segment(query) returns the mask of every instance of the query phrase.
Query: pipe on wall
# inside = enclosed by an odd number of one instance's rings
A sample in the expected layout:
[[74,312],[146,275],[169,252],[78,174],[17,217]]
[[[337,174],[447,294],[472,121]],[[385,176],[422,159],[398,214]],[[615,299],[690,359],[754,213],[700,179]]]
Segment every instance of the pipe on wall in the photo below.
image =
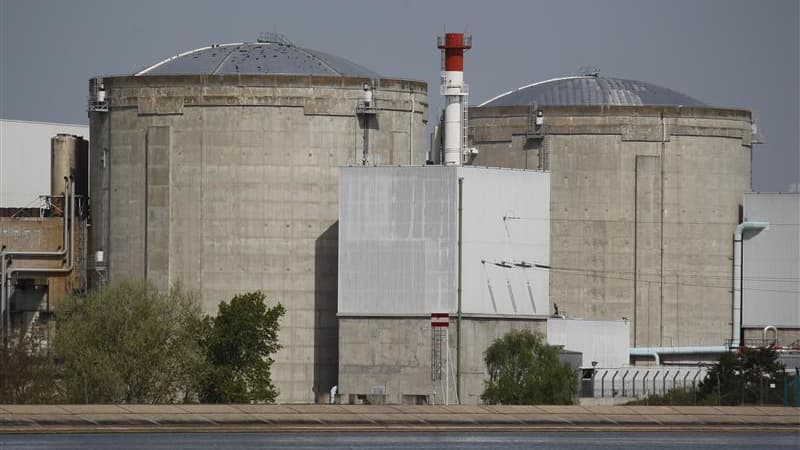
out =
[[759,232],[769,227],[769,223],[765,221],[748,221],[746,220],[736,226],[733,241],[734,250],[733,267],[732,311],[731,346],[735,348],[743,344],[743,318],[742,301],[743,279],[743,244],[745,231],[751,230]]
[[661,355],[689,355],[712,354],[719,354],[728,352],[729,348],[723,345],[721,346],[695,346],[673,347],[645,347],[631,348],[629,351],[630,356],[637,356],[652,357],[657,365],[661,365]]
[[458,245],[457,256],[458,260],[457,265],[457,313],[456,360],[456,394],[458,403],[461,404],[462,393],[461,392],[461,338],[462,330],[461,326],[462,316],[462,257],[463,241],[462,237],[463,227],[463,177],[458,177],[458,232],[457,241]]
[[[75,183],[74,178],[70,177],[66,181],[65,196],[69,196],[64,215],[64,244],[62,250],[54,252],[4,252],[0,262],[3,270],[0,279],[0,304],[4,309],[4,313],[0,322],[1,328],[9,330],[11,325],[9,287],[12,277],[18,273],[65,274],[71,273],[74,264],[75,224]],[[6,255],[13,255],[37,258],[45,257],[49,258],[62,257],[69,254],[69,261],[67,266],[59,269],[37,268],[12,268],[6,271]],[[69,227],[69,237],[66,235]]]
[[777,346],[779,341],[778,338],[778,329],[774,326],[770,325],[765,327],[764,326],[762,337],[763,341],[766,342],[767,338],[767,334],[769,330],[773,331],[774,335],[774,343],[773,345]]

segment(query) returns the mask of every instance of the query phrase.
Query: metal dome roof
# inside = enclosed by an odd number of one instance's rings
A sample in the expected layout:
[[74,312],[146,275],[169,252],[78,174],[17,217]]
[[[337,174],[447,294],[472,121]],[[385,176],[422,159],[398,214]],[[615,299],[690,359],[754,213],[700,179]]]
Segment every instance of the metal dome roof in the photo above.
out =
[[524,106],[528,105],[545,106],[572,106],[605,105],[637,106],[648,105],[671,106],[708,106],[698,100],[670,89],[641,81],[588,75],[557,78],[531,84],[502,94],[482,103],[478,106]]
[[282,35],[270,33],[261,36],[257,42],[249,43],[237,43],[207,46],[186,52],[167,59],[138,72],[135,76],[152,75],[217,75],[246,74],[250,75],[275,74],[338,76],[377,78],[378,74],[346,59],[321,52],[295,46]]

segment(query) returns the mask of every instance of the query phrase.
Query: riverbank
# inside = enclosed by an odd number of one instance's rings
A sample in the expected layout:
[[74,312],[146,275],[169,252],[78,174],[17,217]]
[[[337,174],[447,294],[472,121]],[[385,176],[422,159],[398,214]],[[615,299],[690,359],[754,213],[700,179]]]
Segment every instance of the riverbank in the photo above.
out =
[[164,432],[187,431],[193,432],[272,431],[453,431],[461,430],[512,431],[536,430],[551,431],[650,431],[695,430],[750,431],[796,431],[800,429],[800,408],[776,407],[608,406],[413,406],[387,405],[0,405],[0,433],[143,432]]

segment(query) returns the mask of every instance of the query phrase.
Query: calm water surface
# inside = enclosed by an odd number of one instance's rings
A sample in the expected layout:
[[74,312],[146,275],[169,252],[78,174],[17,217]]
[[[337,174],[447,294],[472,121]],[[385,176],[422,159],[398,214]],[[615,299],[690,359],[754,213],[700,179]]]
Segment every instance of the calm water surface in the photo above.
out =
[[562,450],[595,449],[720,449],[728,450],[761,449],[800,449],[800,433],[633,432],[629,433],[609,432],[565,432],[481,433],[477,432],[459,433],[314,433],[142,433],[120,434],[42,434],[0,435],[0,449],[72,449],[95,450],[172,449],[293,449],[412,449],[416,450],[435,449],[555,449]]

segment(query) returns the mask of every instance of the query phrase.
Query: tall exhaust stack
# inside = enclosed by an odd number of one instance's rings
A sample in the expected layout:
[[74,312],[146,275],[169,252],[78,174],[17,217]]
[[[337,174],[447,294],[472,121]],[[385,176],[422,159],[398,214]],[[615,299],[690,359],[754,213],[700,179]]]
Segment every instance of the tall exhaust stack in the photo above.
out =
[[464,140],[464,110],[468,90],[463,78],[463,59],[464,51],[471,48],[471,36],[466,36],[462,33],[446,33],[444,37],[438,37],[436,46],[443,51],[442,64],[441,94],[446,97],[446,104],[444,112],[444,165],[461,165],[465,149]]

